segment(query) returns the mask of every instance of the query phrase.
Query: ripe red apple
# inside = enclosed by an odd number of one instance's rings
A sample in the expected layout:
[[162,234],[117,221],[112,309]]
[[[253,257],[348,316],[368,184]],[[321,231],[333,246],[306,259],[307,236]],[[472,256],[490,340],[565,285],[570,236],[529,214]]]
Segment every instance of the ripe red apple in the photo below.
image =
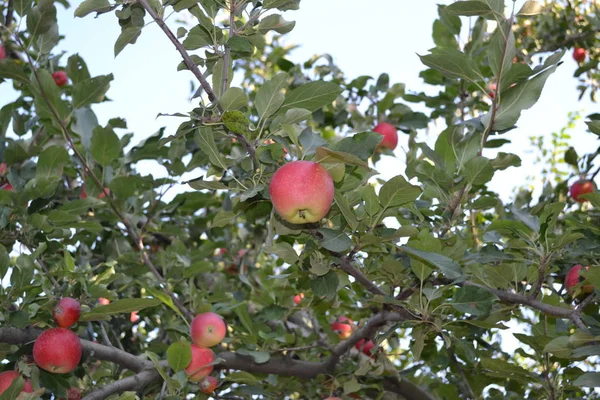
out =
[[53,73],[52,72],[52,77],[54,80],[56,85],[60,87],[64,86],[68,81],[68,79],[67,74],[63,71],[57,71]]
[[[570,269],[566,275],[564,283],[567,290],[569,294],[573,293],[576,285],[580,282],[580,271],[584,266],[577,264]],[[584,285],[582,289],[583,293],[591,293],[594,289],[594,285]],[[585,269],[589,270],[590,266],[586,266]]]
[[106,188],[104,188],[102,192],[96,197],[99,199],[101,199],[110,194],[110,189]]
[[67,398],[62,398],[59,400],[81,400],[81,392],[78,388],[74,387],[71,387],[71,388],[67,390]]
[[372,131],[379,133],[384,136],[383,140],[379,143],[378,148],[387,148],[393,151],[396,147],[398,142],[398,136],[396,128],[392,125],[388,123],[382,122],[377,125]]
[[53,312],[53,316],[54,320],[58,326],[64,328],[68,328],[72,326],[78,322],[80,316],[81,310],[80,305],[78,301],[69,297],[65,297],[67,298],[62,298],[54,308]]
[[351,336],[352,332],[354,328],[353,321],[345,316],[339,316],[331,325],[331,327],[334,332],[337,333],[340,339],[346,339]]
[[374,342],[371,340],[362,339],[355,345],[356,349],[361,350],[365,355],[372,356],[372,350],[375,346]]
[[582,63],[586,58],[587,54],[587,50],[583,48],[581,48],[575,47],[573,51],[573,59],[578,63]]
[[209,348],[214,346],[222,342],[226,334],[226,326],[222,317],[215,313],[211,312],[208,312],[197,315],[191,323],[191,336],[192,340],[196,345]]
[[0,176],[5,176],[8,171],[8,167],[6,163],[2,162],[1,164],[0,162]]
[[6,59],[6,52],[3,46],[1,44],[0,47],[0,60],[2,60]]
[[297,305],[305,298],[304,293],[300,293],[300,294],[294,296],[293,300],[296,305]]
[[202,379],[202,380],[199,385],[200,386],[200,390],[205,394],[210,394],[214,392],[218,385],[218,380],[214,377],[209,375]]
[[579,196],[583,194],[591,193],[597,190],[594,181],[582,179],[575,182],[570,188],[569,192],[571,197],[576,201],[582,203],[586,201],[585,199],[580,199]]
[[10,191],[14,191],[14,190],[13,186],[9,183],[6,183],[2,188],[2,190]]
[[192,354],[192,358],[190,363],[185,370],[188,375],[188,379],[193,382],[200,382],[203,378],[207,376],[211,373],[213,369],[213,365],[206,366],[214,361],[214,353],[209,349],[205,348],[192,344],[191,346]]
[[328,171],[319,164],[311,161],[294,161],[284,165],[275,172],[270,182],[269,191],[274,208],[281,217],[288,222],[295,224],[311,223],[320,221],[328,212],[332,204],[334,196],[334,183]]
[[106,305],[110,304],[110,300],[105,298],[99,298],[98,301],[101,305]]
[[[0,374],[0,394],[4,393],[11,385],[13,381],[19,377],[19,373],[16,371],[6,371],[1,373]],[[21,393],[33,393],[33,386],[29,380],[25,380],[24,386]]]
[[82,346],[80,340],[75,333],[67,329],[58,327],[50,329],[43,332],[35,341],[33,348],[33,357],[38,366],[49,372],[63,374],[73,371],[77,366],[81,359],[82,353]]

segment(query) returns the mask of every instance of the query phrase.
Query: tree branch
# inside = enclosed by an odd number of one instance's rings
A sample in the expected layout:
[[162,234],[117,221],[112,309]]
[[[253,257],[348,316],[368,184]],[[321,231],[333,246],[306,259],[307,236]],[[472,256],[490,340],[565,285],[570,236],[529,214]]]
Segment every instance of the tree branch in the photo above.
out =
[[113,394],[118,394],[126,391],[142,389],[152,383],[161,378],[160,373],[155,369],[150,370],[145,370],[140,372],[135,375],[115,381],[111,383],[93,391],[82,399],[85,400],[102,400],[107,398]]
[[213,90],[213,89],[197,66],[193,61],[181,43],[163,20],[149,4],[147,0],[138,0],[138,3],[144,8],[166,35],[176,48],[182,57],[184,62],[187,67],[199,81],[203,89],[207,94],[209,99],[222,114],[223,109],[219,103],[216,95]]
[[436,398],[420,387],[414,383],[406,379],[401,379],[390,377],[386,377],[383,382],[384,389],[388,391],[399,395],[408,400],[436,400]]

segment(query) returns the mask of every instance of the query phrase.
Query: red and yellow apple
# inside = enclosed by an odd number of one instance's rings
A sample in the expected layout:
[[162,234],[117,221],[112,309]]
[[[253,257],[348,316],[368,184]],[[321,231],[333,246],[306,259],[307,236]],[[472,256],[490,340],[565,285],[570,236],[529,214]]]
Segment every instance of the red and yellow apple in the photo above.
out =
[[50,329],[45,331],[35,340],[33,348],[33,356],[36,363],[40,368],[52,373],[64,374],[73,371],[80,362],[82,354],[82,346],[80,340],[75,333],[67,329],[58,327]]
[[580,199],[579,196],[583,194],[591,193],[596,191],[596,186],[593,181],[584,179],[580,179],[571,186],[569,190],[570,196],[576,201],[582,203],[586,201],[585,199]]
[[487,87],[488,91],[488,96],[492,99],[496,98],[495,97],[496,92],[497,88],[497,84],[493,82],[491,83],[489,83]]
[[209,375],[202,379],[203,380],[199,383],[200,389],[204,394],[209,394],[213,393],[216,389],[218,385],[218,380],[214,377]]
[[573,53],[572,55],[574,60],[578,63],[582,63],[586,58],[587,54],[587,50],[583,48],[576,47],[575,49],[574,47]]
[[99,298],[98,301],[101,305],[106,305],[110,304],[110,300],[106,298]]
[[[4,393],[11,385],[15,379],[19,378],[19,373],[16,371],[6,371],[1,373],[0,374],[0,394]],[[24,386],[21,393],[33,393],[33,386],[29,380],[25,380]]]
[[226,324],[221,316],[212,312],[208,312],[197,315],[191,323],[191,336],[192,340],[196,345],[209,348],[214,346],[222,342],[226,334]]
[[387,148],[393,151],[396,147],[398,142],[398,136],[397,129],[392,125],[388,123],[383,122],[378,124],[378,125],[372,130],[384,136],[383,140],[379,143],[378,148]]
[[81,400],[81,392],[78,388],[74,387],[72,387],[67,390],[67,398],[62,398],[59,400]]
[[346,339],[351,336],[354,329],[353,321],[345,316],[339,316],[331,325],[332,330],[337,334],[340,339]]
[[272,177],[269,188],[271,200],[276,211],[286,221],[295,224],[313,223],[321,220],[328,212],[332,204],[334,196],[334,185],[332,177],[326,169],[318,163],[310,161],[295,161],[286,164],[279,168]]
[[[576,285],[578,285],[580,281],[580,272],[583,267],[581,264],[577,264],[570,269],[566,275],[564,283],[567,290],[569,294],[573,294]],[[582,293],[591,293],[594,289],[594,285],[584,285],[582,289]],[[586,266],[585,269],[589,271],[590,266]]]
[[294,303],[297,305],[305,298],[304,293],[300,293],[300,294],[295,295],[293,299]]
[[61,299],[53,309],[53,316],[54,320],[58,326],[64,328],[68,328],[74,325],[78,322],[80,316],[81,310],[80,305],[78,301],[70,297],[66,297]]
[[188,376],[188,379],[193,382],[199,382],[213,371],[213,365],[208,365],[214,362],[214,353],[209,349],[192,344],[191,346],[192,354],[191,362],[185,370]]

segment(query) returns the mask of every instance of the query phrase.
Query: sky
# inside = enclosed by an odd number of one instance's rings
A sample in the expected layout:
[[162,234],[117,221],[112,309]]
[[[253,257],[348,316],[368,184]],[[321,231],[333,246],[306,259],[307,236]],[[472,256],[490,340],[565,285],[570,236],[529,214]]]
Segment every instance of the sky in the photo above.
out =
[[[391,82],[404,82],[409,91],[421,91],[426,89],[418,75],[424,68],[417,55],[426,53],[433,45],[431,34],[432,23],[437,16],[437,4],[448,4],[452,1],[369,0],[303,0],[299,11],[285,13],[285,19],[297,21],[295,29],[286,36],[286,43],[301,45],[291,57],[294,62],[303,62],[315,54],[330,53],[349,79],[362,75],[377,76],[384,72],[389,73]],[[69,55],[77,52],[85,59],[93,76],[112,73],[115,77],[107,96],[113,101],[93,106],[101,124],[114,117],[125,117],[128,123],[128,132],[134,132],[134,142],[141,141],[166,125],[168,135],[173,134],[182,120],[177,118],[155,118],[160,113],[186,112],[195,106],[189,101],[192,76],[188,71],[176,72],[180,59],[174,47],[155,24],[148,24],[135,45],[128,45],[116,59],[113,54],[113,46],[121,30],[114,14],[105,14],[95,18],[91,15],[81,19],[73,17],[74,7],[67,11],[57,4],[60,33],[65,36],[58,48],[67,52],[61,61],[64,66]],[[532,109],[524,112],[517,128],[505,135],[514,144],[503,147],[501,151],[513,151],[521,157],[526,168],[520,170],[510,169],[496,174],[490,186],[506,199],[510,198],[515,183],[522,184],[525,171],[532,174],[533,156],[526,151],[529,147],[529,137],[535,135],[549,136],[567,124],[569,111],[582,111],[584,116],[598,107],[587,100],[578,101],[577,82],[573,76],[576,64],[567,53],[564,63],[548,81],[540,100]],[[402,136],[395,157],[385,157],[376,167],[384,178],[389,178],[404,169],[404,156],[401,148],[407,139]],[[585,132],[585,126],[581,120],[573,134],[573,145],[580,154],[597,147],[596,136]],[[4,83],[0,85],[0,106],[17,97],[10,84]],[[421,140],[434,141],[436,133],[444,126],[431,126],[428,132],[421,132]],[[166,172],[161,168],[143,169],[159,176]],[[494,158],[494,151],[486,150],[485,157]],[[173,17],[169,22],[171,27],[178,27]],[[516,6],[520,7],[524,1],[518,0]],[[176,190],[186,190],[183,185]]]

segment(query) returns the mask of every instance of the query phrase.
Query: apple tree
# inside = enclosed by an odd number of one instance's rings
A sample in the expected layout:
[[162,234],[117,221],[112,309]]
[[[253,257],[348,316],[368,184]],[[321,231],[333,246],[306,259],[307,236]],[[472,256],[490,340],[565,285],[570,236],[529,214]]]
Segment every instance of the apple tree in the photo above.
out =
[[[101,125],[93,107],[109,100],[112,74],[96,76],[80,55],[55,50],[61,38],[56,7],[70,7],[66,0],[5,0],[1,6],[0,87],[12,86],[19,97],[0,108],[0,303],[0,399],[412,399],[589,399],[600,384],[598,294],[600,286],[600,197],[594,184],[596,151],[583,155],[567,150],[568,176],[547,182],[540,194],[524,188],[508,203],[489,187],[494,175],[510,172],[514,178],[524,177],[519,155],[502,151],[521,115],[535,104],[571,44],[592,39],[592,35],[554,47],[554,37],[573,33],[534,0],[520,6],[500,0],[457,1],[438,8],[439,16],[433,23],[434,48],[419,55],[424,67],[419,78],[440,91],[435,95],[410,91],[410,84],[390,82],[389,75],[346,77],[331,55],[320,55],[297,65],[280,37],[295,28],[286,18],[301,6],[300,0],[83,0],[74,9],[75,18],[101,18],[122,28],[114,46],[115,56],[131,47],[150,24],[159,28],[182,60],[173,69],[189,75],[196,83],[191,107],[174,115],[182,121],[176,130],[161,129],[137,143],[127,127],[127,109]],[[595,7],[578,0],[547,5],[558,14],[571,15],[572,5]],[[399,157],[402,167],[390,174],[376,169],[388,157]],[[168,177],[155,177],[142,166],[150,162],[167,170]],[[592,115],[585,135],[600,134],[599,120]],[[586,29],[597,26],[597,13],[584,16]],[[507,351],[503,340],[519,341],[516,351]],[[424,131],[435,122],[437,130],[433,138]],[[592,64],[586,73],[598,73]]]

